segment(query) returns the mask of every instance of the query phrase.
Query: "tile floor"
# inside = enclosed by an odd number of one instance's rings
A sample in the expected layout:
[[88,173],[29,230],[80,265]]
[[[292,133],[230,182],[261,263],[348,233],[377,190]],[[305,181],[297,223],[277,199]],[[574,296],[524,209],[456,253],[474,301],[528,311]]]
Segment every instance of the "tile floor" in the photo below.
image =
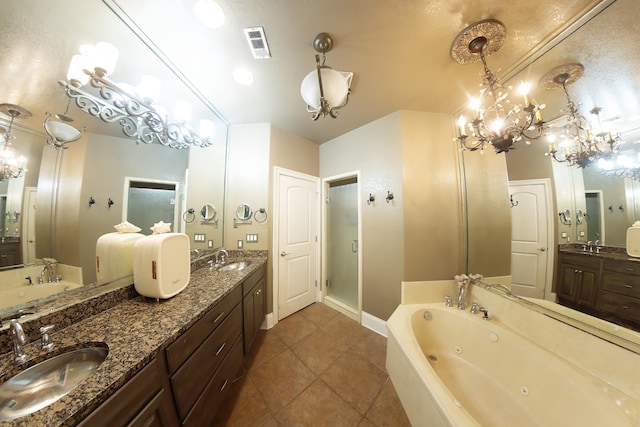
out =
[[386,426],[401,427],[410,425],[385,369],[386,339],[323,304],[316,303],[282,320],[272,329],[260,332],[245,362],[247,374],[233,384],[232,392],[216,419],[215,426],[287,426],[347,426]]

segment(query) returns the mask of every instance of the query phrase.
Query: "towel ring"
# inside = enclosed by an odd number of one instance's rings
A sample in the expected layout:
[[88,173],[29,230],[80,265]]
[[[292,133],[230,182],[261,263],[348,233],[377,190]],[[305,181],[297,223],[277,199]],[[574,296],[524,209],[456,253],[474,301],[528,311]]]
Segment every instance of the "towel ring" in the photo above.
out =
[[[267,219],[268,216],[265,209],[264,208],[260,208],[254,212],[254,219],[256,222],[257,223],[264,223]],[[258,215],[258,214],[261,214],[259,218]]]
[[195,214],[195,210],[193,208],[189,208],[188,210],[184,212],[182,217],[183,219],[186,223],[190,223],[194,222],[195,218],[196,218]]

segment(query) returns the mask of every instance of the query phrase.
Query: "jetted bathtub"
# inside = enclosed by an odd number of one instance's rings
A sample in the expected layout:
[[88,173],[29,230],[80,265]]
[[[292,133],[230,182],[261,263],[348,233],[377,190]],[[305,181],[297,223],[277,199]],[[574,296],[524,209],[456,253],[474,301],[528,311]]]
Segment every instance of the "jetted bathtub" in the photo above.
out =
[[582,426],[640,426],[640,408],[637,400],[538,345],[495,319],[483,320],[482,313],[475,314],[439,303],[400,305],[387,322],[388,335],[387,370],[413,426],[510,426]]
[[69,282],[55,282],[51,283],[36,284],[29,286],[25,285],[7,289],[0,291],[0,309],[1,309],[27,303],[31,301],[48,297],[72,289],[80,287],[81,285]]

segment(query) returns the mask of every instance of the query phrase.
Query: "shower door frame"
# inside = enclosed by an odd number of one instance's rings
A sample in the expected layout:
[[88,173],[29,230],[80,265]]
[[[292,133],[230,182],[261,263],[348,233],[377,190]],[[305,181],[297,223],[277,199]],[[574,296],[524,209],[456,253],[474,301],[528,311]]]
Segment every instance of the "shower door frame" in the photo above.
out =
[[[362,324],[362,290],[363,286],[362,279],[363,252],[362,229],[362,198],[360,197],[361,189],[361,172],[358,170],[325,178],[322,181],[322,215],[322,247],[321,288],[322,302],[350,318]],[[358,223],[357,228],[358,250],[358,296],[357,309],[355,312],[351,307],[331,299],[327,299],[327,288],[326,283],[328,276],[328,206],[327,199],[329,195],[329,190],[330,184],[354,178],[356,179],[357,205],[357,213]]]

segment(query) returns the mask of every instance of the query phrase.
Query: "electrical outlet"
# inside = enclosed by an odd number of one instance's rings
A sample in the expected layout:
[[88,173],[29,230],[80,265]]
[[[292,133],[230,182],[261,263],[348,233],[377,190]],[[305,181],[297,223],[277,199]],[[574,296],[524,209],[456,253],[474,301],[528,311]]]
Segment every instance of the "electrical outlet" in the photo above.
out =
[[567,238],[568,234],[566,232],[562,232],[561,235],[562,238]]
[[579,237],[584,237],[585,236],[585,232],[584,231],[580,231],[579,235],[581,236]]

